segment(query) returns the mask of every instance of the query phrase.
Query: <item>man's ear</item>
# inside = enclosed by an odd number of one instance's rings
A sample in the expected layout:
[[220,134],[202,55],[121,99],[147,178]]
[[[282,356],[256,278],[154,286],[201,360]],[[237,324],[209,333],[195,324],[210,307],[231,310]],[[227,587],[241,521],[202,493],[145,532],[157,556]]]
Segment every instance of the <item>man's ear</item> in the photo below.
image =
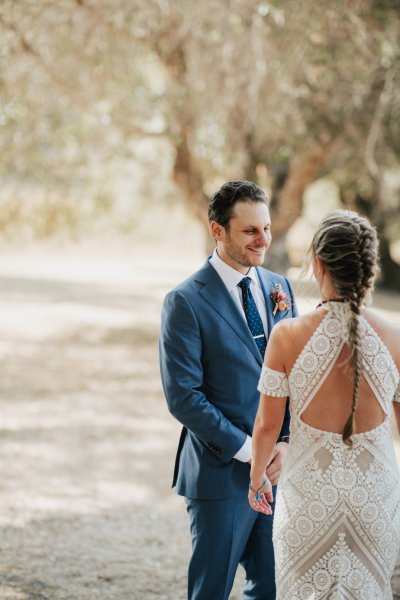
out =
[[223,227],[218,223],[216,221],[212,221],[210,224],[210,229],[212,237],[217,241],[219,241],[223,239],[224,227]]

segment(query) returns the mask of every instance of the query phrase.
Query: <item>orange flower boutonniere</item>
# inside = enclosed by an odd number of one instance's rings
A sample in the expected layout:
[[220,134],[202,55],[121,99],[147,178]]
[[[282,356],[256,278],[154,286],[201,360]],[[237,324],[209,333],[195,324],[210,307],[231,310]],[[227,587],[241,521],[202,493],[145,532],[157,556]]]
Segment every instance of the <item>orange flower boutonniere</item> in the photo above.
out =
[[282,312],[288,310],[289,306],[289,302],[286,294],[283,290],[281,284],[277,283],[274,287],[270,294],[270,297],[275,304],[273,312],[273,316],[275,316],[278,310]]

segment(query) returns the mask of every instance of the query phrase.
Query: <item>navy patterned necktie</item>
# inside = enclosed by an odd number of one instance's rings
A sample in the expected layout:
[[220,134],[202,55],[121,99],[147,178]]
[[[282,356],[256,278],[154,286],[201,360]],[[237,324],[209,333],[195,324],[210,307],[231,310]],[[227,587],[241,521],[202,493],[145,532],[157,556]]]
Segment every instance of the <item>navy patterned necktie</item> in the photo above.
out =
[[263,324],[258,310],[253,296],[250,290],[251,277],[244,277],[238,284],[242,291],[243,305],[246,319],[253,338],[259,349],[262,359],[264,355],[266,347],[266,338],[264,332]]

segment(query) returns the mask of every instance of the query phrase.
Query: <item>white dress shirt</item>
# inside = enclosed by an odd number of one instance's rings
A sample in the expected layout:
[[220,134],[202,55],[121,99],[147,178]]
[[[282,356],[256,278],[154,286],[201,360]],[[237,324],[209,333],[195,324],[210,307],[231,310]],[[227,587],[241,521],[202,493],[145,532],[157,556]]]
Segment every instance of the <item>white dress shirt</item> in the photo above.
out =
[[[219,256],[216,248],[209,261],[221,278],[234,302],[238,308],[247,324],[247,322],[243,306],[242,295],[242,291],[238,285],[244,277],[250,277],[251,281],[250,285],[250,289],[253,296],[262,321],[265,335],[267,339],[268,333],[268,329],[265,302],[257,272],[255,268],[251,267],[246,275],[244,275],[224,262]],[[245,443],[233,457],[242,462],[247,462],[251,459],[252,453],[252,438],[247,436]]]

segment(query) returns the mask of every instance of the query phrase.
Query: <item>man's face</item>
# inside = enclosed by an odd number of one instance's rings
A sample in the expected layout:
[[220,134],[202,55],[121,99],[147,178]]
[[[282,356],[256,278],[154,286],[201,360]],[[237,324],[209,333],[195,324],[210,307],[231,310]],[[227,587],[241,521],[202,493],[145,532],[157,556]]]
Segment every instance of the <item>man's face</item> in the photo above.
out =
[[271,243],[271,222],[268,208],[264,202],[246,201],[248,202],[237,202],[234,207],[234,213],[229,223],[228,230],[214,222],[210,226],[217,243],[219,257],[232,267],[244,274],[248,273],[249,267],[263,265],[265,254]]

